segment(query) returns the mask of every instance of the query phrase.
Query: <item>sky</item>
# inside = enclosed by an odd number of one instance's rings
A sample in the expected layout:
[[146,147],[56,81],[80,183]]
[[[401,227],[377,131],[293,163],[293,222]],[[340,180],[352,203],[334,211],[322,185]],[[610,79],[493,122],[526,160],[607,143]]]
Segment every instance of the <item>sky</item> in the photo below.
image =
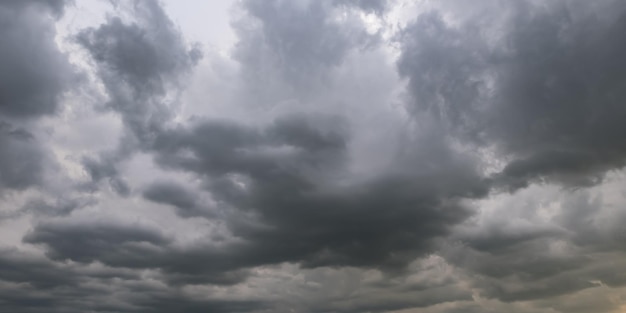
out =
[[52,312],[379,313],[586,313],[626,313],[626,71],[626,2],[618,0],[479,0],[215,0],[0,0],[0,312],[25,313]]

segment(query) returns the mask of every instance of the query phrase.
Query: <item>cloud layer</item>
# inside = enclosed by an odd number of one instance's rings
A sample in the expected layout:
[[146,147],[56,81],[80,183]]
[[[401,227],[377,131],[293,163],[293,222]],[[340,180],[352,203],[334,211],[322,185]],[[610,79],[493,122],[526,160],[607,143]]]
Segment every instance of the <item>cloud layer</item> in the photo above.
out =
[[[187,39],[176,1],[121,1],[80,5],[74,2],[29,0],[0,3],[0,236],[0,311],[15,312],[562,312],[621,312],[626,305],[624,184],[626,96],[626,38],[626,6],[620,1],[585,2],[581,1],[483,1],[470,5],[463,1],[255,1],[234,1],[228,15],[236,42],[223,50]],[[96,11],[102,18],[77,22],[76,15]]]

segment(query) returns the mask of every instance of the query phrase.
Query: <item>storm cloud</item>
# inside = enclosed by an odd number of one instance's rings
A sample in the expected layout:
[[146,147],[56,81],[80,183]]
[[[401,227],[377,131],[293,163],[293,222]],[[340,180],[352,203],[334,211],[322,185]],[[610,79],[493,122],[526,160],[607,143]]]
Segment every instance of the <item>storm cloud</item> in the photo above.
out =
[[63,13],[64,1],[5,1],[0,6],[0,14],[2,21],[2,29],[0,33],[0,44],[3,48],[0,54],[0,143],[2,147],[0,157],[0,195],[7,189],[22,189],[40,183],[46,156],[45,150],[41,148],[37,139],[29,130],[32,120],[57,112],[61,98],[72,77],[72,68],[64,54],[59,50],[54,42],[55,31],[53,27],[56,19]]
[[[547,4],[521,2],[507,7],[501,3],[476,14],[494,14],[499,10],[504,17],[487,24],[475,19],[465,20],[454,26],[448,25],[439,12],[425,14],[402,33],[402,52],[398,65],[399,72],[409,79],[409,86],[414,99],[411,108],[417,114],[422,111],[428,111],[451,131],[462,139],[495,149],[504,158],[510,159],[496,179],[514,189],[525,186],[530,182],[544,179],[569,185],[592,185],[600,181],[604,172],[623,166],[624,155],[620,133],[624,114],[620,84],[624,72],[621,61],[612,56],[620,55],[625,46],[621,34],[624,26],[623,5],[619,2],[606,1],[593,7],[574,1],[559,1]],[[495,33],[496,28],[503,29],[504,34]]]
[[619,1],[447,1],[360,0],[356,1],[232,1],[226,6],[210,3],[210,13],[176,1],[138,1],[84,2],[79,1],[6,1],[0,4],[0,283],[0,311],[15,312],[393,312],[620,312],[626,305],[626,264],[624,193],[626,83],[626,5]]

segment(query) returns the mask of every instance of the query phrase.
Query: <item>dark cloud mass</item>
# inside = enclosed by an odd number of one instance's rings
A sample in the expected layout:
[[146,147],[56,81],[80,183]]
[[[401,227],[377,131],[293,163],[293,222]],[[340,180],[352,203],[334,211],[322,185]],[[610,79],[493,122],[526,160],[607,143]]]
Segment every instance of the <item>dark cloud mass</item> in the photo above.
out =
[[[622,54],[625,47],[622,34],[624,30],[623,4],[618,1],[606,1],[593,8],[575,1],[559,2],[544,5],[521,2],[506,8],[497,6],[492,9],[506,12],[504,21],[485,24],[480,21],[471,19],[462,25],[454,27],[447,25],[439,13],[430,13],[422,17],[402,35],[403,54],[398,64],[400,73],[409,78],[409,83],[417,109],[431,111],[452,131],[465,140],[472,140],[481,145],[493,145],[505,156],[511,160],[495,178],[514,189],[525,186],[531,181],[546,179],[572,185],[591,185],[597,183],[605,171],[624,166],[624,150],[621,138],[624,110],[621,84],[624,80],[623,62],[614,56]],[[504,30],[504,34],[493,33],[495,26]]]
[[0,143],[3,148],[0,152],[0,192],[6,188],[17,189],[22,189],[39,182],[41,177],[43,153],[30,133],[22,129],[16,129],[9,123],[0,124]]
[[72,70],[65,55],[59,51],[54,41],[55,32],[52,27],[55,20],[63,11],[63,1],[5,1],[0,4],[0,47],[0,120],[0,196],[8,189],[22,189],[40,183],[46,156],[38,141],[28,130],[30,120],[55,113],[59,106],[59,101],[72,76]]
[[62,1],[5,1],[0,6],[0,14],[2,18],[2,30],[0,34],[3,49],[0,53],[0,76],[0,113],[7,117],[28,118],[54,113],[58,106],[58,100],[68,81],[69,65],[64,55],[59,51],[54,42],[55,31],[50,27],[54,21],[54,17],[62,12]]
[[[217,207],[225,212],[230,229],[234,235],[247,241],[230,259],[232,267],[269,264],[287,261],[300,262],[306,267],[338,265],[385,267],[401,266],[416,256],[430,251],[432,239],[445,234],[448,227],[464,219],[469,213],[460,202],[460,198],[473,195],[476,189],[477,174],[454,159],[429,160],[427,156],[416,155],[414,161],[429,161],[435,169],[415,169],[412,174],[394,173],[371,180],[342,186],[335,182],[349,177],[345,168],[347,160],[346,150],[349,137],[341,127],[341,120],[324,116],[289,116],[276,121],[267,130],[257,130],[223,122],[202,122],[189,132],[167,132],[157,142],[157,162],[168,168],[186,170],[203,176],[207,190],[211,192],[217,202]],[[154,201],[172,204],[181,209],[194,206],[189,194],[173,186],[155,185],[143,195]],[[445,172],[444,167],[455,169],[456,181]]]
[[147,188],[143,193],[144,198],[154,202],[170,205],[176,208],[179,215],[184,217],[201,216],[210,216],[210,209],[202,206],[204,205],[198,202],[201,201],[193,192],[178,184],[170,182],[157,182],[147,187]]
[[[621,1],[458,1],[302,0],[240,1],[231,3],[227,26],[210,14],[195,25],[193,7],[174,1],[116,1],[86,4],[58,0],[0,1],[0,312],[503,312],[544,313],[567,312],[620,313],[626,306],[626,266],[624,181],[626,118],[626,4]],[[212,27],[232,30],[232,44],[217,47],[197,34],[214,34]]]

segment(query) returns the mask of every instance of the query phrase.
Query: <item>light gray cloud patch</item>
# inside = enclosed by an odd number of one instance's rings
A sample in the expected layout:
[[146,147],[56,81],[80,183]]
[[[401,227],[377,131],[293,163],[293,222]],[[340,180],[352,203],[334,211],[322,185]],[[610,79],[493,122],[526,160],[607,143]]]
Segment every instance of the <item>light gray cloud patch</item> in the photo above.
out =
[[170,122],[174,115],[180,81],[202,56],[197,46],[189,48],[176,28],[166,15],[158,2],[133,1],[128,9],[137,20],[131,22],[127,22],[118,17],[112,17],[104,24],[96,28],[89,28],[81,31],[76,37],[76,41],[87,50],[95,63],[96,69],[105,87],[109,100],[105,107],[121,115],[126,130],[116,150],[108,151],[96,159],[86,158],[84,164],[95,182],[108,177],[111,188],[122,195],[129,195],[130,189],[123,178],[118,175],[117,165],[135,152],[150,146],[157,133]]

